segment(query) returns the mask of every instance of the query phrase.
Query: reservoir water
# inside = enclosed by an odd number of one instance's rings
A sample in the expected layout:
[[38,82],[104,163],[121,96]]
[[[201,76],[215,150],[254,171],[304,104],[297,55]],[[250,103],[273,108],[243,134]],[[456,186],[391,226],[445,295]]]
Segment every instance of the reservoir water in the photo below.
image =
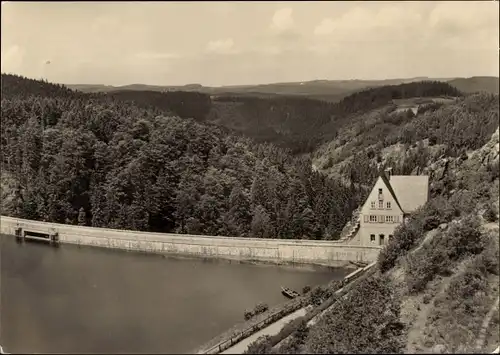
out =
[[63,245],[57,248],[35,243],[17,244],[12,236],[0,236],[1,257],[0,292],[0,343],[6,352],[15,353],[187,353],[241,321],[245,309],[251,309],[260,301],[272,306],[286,301],[280,292],[281,284],[300,291],[305,285],[313,286],[344,277],[350,271],[345,269],[324,269],[316,270],[268,265],[256,265],[216,260],[188,259],[104,249]]

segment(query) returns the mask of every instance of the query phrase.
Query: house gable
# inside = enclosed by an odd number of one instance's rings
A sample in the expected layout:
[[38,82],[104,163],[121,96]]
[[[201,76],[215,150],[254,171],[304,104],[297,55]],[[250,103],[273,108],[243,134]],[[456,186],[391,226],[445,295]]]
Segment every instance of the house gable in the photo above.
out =
[[[384,213],[388,211],[398,214],[402,214],[404,213],[392,188],[388,182],[387,179],[380,175],[376,182],[364,204],[361,210],[361,214],[366,215],[374,214],[374,212],[379,211],[384,211]],[[382,190],[383,200],[383,208],[379,210],[379,192],[380,188]],[[390,204],[390,208],[387,208],[387,202],[391,203]],[[373,209],[373,201],[375,205]]]

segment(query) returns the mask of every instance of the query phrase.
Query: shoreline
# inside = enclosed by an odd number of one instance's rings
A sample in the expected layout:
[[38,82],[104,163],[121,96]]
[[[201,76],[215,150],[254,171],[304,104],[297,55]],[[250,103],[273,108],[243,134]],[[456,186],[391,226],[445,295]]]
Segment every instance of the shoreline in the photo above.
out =
[[[333,260],[329,263],[323,263],[311,261],[297,262],[282,260],[270,260],[236,257],[221,255],[200,255],[183,253],[142,250],[133,250],[129,249],[80,244],[68,243],[63,242],[57,247],[72,247],[96,250],[107,250],[113,252],[119,252],[132,253],[165,258],[188,260],[197,260],[205,262],[223,262],[229,264],[243,264],[261,266],[274,266],[310,272],[322,271],[326,270],[333,271],[340,269],[356,270],[357,266],[348,261],[337,261]],[[48,243],[35,240],[31,240],[26,243],[43,245]],[[15,236],[11,234],[0,233],[0,237],[15,238]]]

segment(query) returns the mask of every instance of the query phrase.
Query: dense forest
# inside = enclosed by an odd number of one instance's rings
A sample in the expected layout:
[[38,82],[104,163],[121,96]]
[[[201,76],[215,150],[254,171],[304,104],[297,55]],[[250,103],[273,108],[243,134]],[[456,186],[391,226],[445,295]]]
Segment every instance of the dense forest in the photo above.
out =
[[463,96],[457,89],[444,82],[425,81],[398,85],[378,87],[364,90],[350,95],[335,103],[306,98],[290,97],[277,97],[268,99],[234,96],[219,96],[213,100],[213,106],[206,120],[215,122],[260,142],[266,142],[290,149],[293,154],[311,153],[321,144],[329,141],[338,136],[338,129],[353,119],[357,115],[390,104],[393,99],[401,99],[417,97],[437,97],[442,96],[459,97]]
[[[72,95],[99,98],[105,97],[109,100],[133,102],[136,106],[155,111],[157,115],[177,116],[183,118],[192,118],[199,122],[213,123],[220,127],[225,127],[235,134],[250,138],[260,143],[269,143],[289,150],[293,154],[312,153],[320,144],[330,141],[339,135],[339,129],[350,122],[361,113],[388,105],[392,100],[417,97],[436,97],[443,96],[458,97],[463,96],[459,91],[445,82],[427,81],[365,89],[350,95],[335,103],[305,97],[277,95],[268,97],[230,94],[226,95],[220,94],[213,97],[204,93],[176,91],[168,92],[129,90],[115,91],[104,93],[85,94],[70,90],[59,85],[55,85],[44,94],[41,88],[42,82],[11,75],[2,75],[2,89],[7,97],[31,94],[44,96],[58,95]],[[22,80],[30,80],[30,90],[23,90]]]
[[365,192],[352,186],[345,186],[312,171],[310,159],[291,156],[287,151],[268,144],[256,144],[246,138],[228,134],[216,126],[199,123],[192,119],[167,116],[155,107],[151,108],[111,96],[77,93],[49,83],[12,76],[2,76],[2,185],[4,195],[2,213],[30,219],[147,231],[282,238],[336,238],[353,210],[363,198]]

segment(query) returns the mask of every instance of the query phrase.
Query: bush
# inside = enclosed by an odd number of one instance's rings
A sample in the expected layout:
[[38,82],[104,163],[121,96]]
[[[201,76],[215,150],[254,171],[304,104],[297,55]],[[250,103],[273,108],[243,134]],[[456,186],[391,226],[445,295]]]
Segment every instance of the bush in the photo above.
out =
[[431,134],[428,139],[429,139],[429,146],[433,146],[437,144],[437,138],[435,134]]
[[488,204],[484,213],[483,212],[483,217],[486,221],[490,222],[494,222],[497,220],[497,216],[496,212],[491,204]]
[[302,290],[303,295],[304,294],[307,294],[309,291],[310,293],[311,287],[309,286],[304,286]]
[[245,320],[249,320],[249,319],[253,318],[254,314],[252,311],[250,311],[246,310],[244,313],[244,318]]
[[309,329],[307,326],[307,321],[302,319],[301,319],[299,323],[297,324],[292,334],[291,335],[291,339],[283,346],[279,347],[279,354],[297,354],[301,353],[301,350],[304,345],[306,340],[309,333]]
[[426,245],[417,252],[408,256],[405,273],[405,279],[409,292],[414,293],[422,291],[429,282],[433,280],[435,276],[439,274],[444,275],[448,275],[449,273],[450,262],[445,251],[439,248],[435,248],[430,245]]
[[[405,279],[410,292],[419,292],[423,290],[430,281],[434,279],[436,275],[448,276],[453,262],[464,258],[469,255],[478,255],[484,250],[485,242],[483,237],[479,229],[479,222],[476,216],[467,216],[461,222],[451,224],[447,231],[435,236],[430,243],[425,245],[419,250],[407,258],[407,263]],[[494,267],[491,259],[495,256],[491,256],[485,263],[491,263],[489,267]]]
[[484,250],[483,251],[476,260],[476,268],[483,271],[485,273],[487,272],[496,275],[500,275],[499,264],[500,259],[499,250],[499,243],[497,234],[493,233],[493,235],[486,241]]
[[269,306],[267,304],[263,303],[258,303],[260,304],[257,304],[254,310],[254,313],[257,314],[263,313],[269,309]]
[[274,354],[276,353],[273,348],[270,341],[271,337],[269,336],[264,336],[259,338],[248,346],[247,350],[243,353],[246,354]]
[[325,314],[325,317],[309,330],[309,334],[306,340],[306,350],[310,353],[332,354],[337,353],[403,353],[406,343],[404,325],[399,321],[400,299],[392,289],[389,279],[385,276],[379,277],[375,276],[361,281],[353,287],[352,291],[347,294],[346,299],[339,303]]
[[411,249],[422,235],[423,231],[423,226],[421,221],[416,218],[411,218],[409,222],[399,225],[396,229],[393,237],[386,246],[380,253],[378,257],[378,263],[380,271],[384,273],[392,268],[395,264],[397,259]]
[[246,310],[244,313],[244,319],[247,320],[248,320],[259,314],[266,312],[269,308],[267,304],[263,303],[260,303],[256,305],[253,311]]
[[314,288],[313,288],[309,295],[310,304],[317,306],[321,305],[322,303],[333,295],[333,293],[330,288],[322,286],[318,286]]
[[479,220],[474,216],[468,216],[458,223],[452,224],[445,234],[444,237],[440,242],[444,243],[447,250],[447,256],[453,260],[457,260],[467,255],[476,255],[482,252],[484,248],[484,241],[481,234]]
[[486,272],[477,268],[480,256],[476,256],[466,267],[464,271],[453,277],[447,290],[436,297],[426,328],[425,342],[431,346],[437,343],[443,344],[447,353],[469,353],[474,350],[476,343],[478,334],[484,318],[490,309],[491,304],[491,300],[488,295],[491,291],[489,287]]

